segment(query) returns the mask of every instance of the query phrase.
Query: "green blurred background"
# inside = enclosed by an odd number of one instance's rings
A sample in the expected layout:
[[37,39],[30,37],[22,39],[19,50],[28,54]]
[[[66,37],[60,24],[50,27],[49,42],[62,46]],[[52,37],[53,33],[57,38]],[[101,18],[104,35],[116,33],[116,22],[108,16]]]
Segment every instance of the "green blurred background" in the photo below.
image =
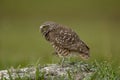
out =
[[51,55],[54,50],[51,46],[43,37],[39,31],[39,26],[45,21],[53,21],[69,26],[75,31],[77,32],[81,39],[87,43],[89,45],[90,49],[91,57],[89,61],[90,62],[94,61],[95,59],[99,61],[106,60],[113,64],[115,68],[116,67],[120,65],[120,34],[120,1],[118,0],[0,0],[0,69],[4,69],[8,68],[12,66],[16,67],[20,65],[22,66],[26,66],[30,64],[34,64],[39,60],[41,64],[50,63],[54,63],[58,60],[55,56]]

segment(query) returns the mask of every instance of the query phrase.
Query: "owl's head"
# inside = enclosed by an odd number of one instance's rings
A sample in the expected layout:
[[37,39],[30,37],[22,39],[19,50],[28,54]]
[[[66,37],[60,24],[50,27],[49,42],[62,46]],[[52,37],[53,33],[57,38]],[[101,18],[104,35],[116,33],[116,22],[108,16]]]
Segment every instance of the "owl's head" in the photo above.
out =
[[46,35],[51,31],[52,31],[58,27],[58,24],[54,22],[50,21],[46,21],[48,22],[45,22],[40,26],[40,30],[44,36]]

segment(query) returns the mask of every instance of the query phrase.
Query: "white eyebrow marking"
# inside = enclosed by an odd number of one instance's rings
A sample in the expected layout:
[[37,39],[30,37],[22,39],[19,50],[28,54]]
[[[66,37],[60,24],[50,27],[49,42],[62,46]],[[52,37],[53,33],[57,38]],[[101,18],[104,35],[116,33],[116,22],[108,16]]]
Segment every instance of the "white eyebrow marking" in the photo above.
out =
[[44,28],[42,27],[46,25],[42,25],[41,24],[40,29]]

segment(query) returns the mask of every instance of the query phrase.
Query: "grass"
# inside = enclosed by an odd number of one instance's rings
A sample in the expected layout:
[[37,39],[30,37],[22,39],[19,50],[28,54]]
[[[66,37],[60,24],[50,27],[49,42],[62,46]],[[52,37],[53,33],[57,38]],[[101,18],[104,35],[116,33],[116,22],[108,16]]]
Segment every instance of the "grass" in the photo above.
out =
[[[90,64],[87,63],[82,61],[79,61],[75,62],[65,63],[65,65],[71,64],[69,66],[72,68],[69,70],[67,70],[67,76],[63,75],[63,76],[54,75],[56,76],[50,74],[49,72],[49,74],[45,72],[40,71],[40,67],[45,67],[43,66],[38,65],[36,66],[35,64],[36,69],[35,76],[35,78],[26,76],[25,74],[23,78],[22,76],[22,78],[18,76],[15,80],[74,80],[78,79],[83,78],[82,80],[120,80],[120,74],[112,68],[111,64],[106,61],[101,62],[95,61],[94,61]],[[14,80],[11,75],[10,71],[8,69],[8,72],[10,80]],[[8,80],[4,78],[3,76],[1,80]],[[86,76],[84,75],[85,73],[86,75]],[[88,73],[90,74],[87,74]]]
[[95,70],[96,69],[94,74],[92,75],[90,80],[119,80],[120,79],[120,75],[117,73],[118,72],[114,70],[110,64],[111,63],[109,63],[106,61],[99,63],[96,61],[92,64],[95,66]]

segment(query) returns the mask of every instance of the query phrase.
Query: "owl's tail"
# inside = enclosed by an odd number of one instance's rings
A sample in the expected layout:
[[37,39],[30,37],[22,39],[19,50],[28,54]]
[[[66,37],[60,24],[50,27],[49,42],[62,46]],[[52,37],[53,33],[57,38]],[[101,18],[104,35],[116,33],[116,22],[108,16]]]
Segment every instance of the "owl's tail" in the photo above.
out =
[[81,45],[80,43],[79,50],[80,56],[84,59],[88,59],[90,56],[89,50],[90,50],[88,46],[87,46],[83,41]]

